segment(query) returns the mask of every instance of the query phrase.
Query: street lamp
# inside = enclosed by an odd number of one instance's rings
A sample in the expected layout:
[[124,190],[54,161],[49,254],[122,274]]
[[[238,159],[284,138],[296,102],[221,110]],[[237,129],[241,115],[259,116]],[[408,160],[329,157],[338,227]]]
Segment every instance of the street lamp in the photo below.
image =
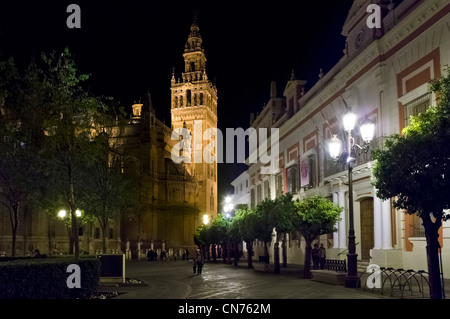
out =
[[63,209],[59,211],[58,214],[57,214],[59,218],[64,219],[67,215],[67,214],[66,210]]
[[356,160],[356,157],[363,153],[367,153],[371,142],[374,136],[375,126],[373,122],[367,121],[363,122],[360,126],[360,130],[361,136],[364,142],[362,146],[355,144],[352,134],[356,124],[357,116],[350,110],[344,115],[343,124],[347,139],[345,149],[341,151],[342,142],[334,134],[328,144],[329,152],[331,157],[334,161],[335,165],[341,163],[348,166],[349,206],[349,219],[348,242],[348,252],[347,256],[348,260],[348,272],[345,281],[345,287],[350,288],[356,288],[358,284],[357,261],[356,246],[355,242],[353,196],[353,182],[352,177],[353,164]]
[[225,204],[223,208],[225,213],[225,217],[228,218],[232,217],[231,216],[231,212],[234,208],[234,206],[232,202],[231,203],[232,199],[230,196],[227,196],[225,199]]
[[[67,211],[65,209],[61,209],[58,213],[59,214],[57,214],[59,218],[64,219],[67,215]],[[76,217],[81,217],[82,213],[78,208],[75,212]]]

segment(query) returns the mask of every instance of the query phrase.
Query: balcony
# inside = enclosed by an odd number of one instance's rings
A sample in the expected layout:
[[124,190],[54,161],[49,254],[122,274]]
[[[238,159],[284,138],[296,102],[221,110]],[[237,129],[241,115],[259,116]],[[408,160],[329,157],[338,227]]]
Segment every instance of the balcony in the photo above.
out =
[[[384,148],[384,141],[389,137],[383,136],[371,141],[369,151],[358,156],[357,157],[354,168],[372,161],[372,151],[375,149],[380,149]],[[346,166],[339,163],[338,165],[334,165],[334,163],[327,152],[325,153],[324,168],[324,176],[326,180],[326,178],[344,171],[346,170]]]

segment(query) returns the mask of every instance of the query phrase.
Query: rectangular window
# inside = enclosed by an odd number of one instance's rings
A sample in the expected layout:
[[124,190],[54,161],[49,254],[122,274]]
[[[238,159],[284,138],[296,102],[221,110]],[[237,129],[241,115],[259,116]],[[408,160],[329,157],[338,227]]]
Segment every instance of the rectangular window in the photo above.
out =
[[253,188],[251,189],[250,204],[251,208],[254,208],[256,206],[255,203],[255,189]]
[[311,155],[309,156],[308,157],[309,175],[309,187],[316,187],[317,185],[317,179],[316,162],[315,155]]
[[270,188],[270,184],[269,180],[265,180],[264,183],[264,196],[266,199],[271,197]]
[[420,217],[416,214],[412,215],[411,214],[410,223],[410,237],[425,237],[425,230]]
[[258,184],[257,187],[257,199],[256,203],[259,204],[262,200],[262,191],[261,184]]
[[283,178],[282,173],[280,173],[276,175],[276,195],[277,197],[283,195],[284,191],[283,188]]
[[299,180],[298,165],[296,164],[297,165],[293,165],[288,168],[287,169],[287,191],[291,193],[291,194],[295,194],[298,192],[299,188]]
[[416,116],[420,114],[424,114],[431,104],[431,93],[427,93],[427,94],[415,99],[410,102],[406,104],[406,112],[407,116],[406,121],[406,125],[410,125],[410,116]]

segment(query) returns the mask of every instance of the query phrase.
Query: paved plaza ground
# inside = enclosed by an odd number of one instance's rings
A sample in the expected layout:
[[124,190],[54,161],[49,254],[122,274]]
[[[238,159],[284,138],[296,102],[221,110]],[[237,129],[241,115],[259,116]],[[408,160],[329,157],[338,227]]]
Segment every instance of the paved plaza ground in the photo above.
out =
[[[301,278],[301,271],[298,266],[292,265],[281,269],[281,274],[274,274],[270,272],[264,272],[263,264],[255,262],[255,269],[247,269],[244,262],[240,263],[238,267],[227,264],[223,264],[221,260],[216,263],[206,263],[201,275],[193,274],[192,261],[126,261],[126,277],[138,279],[143,281],[147,284],[143,286],[116,286],[104,285],[99,288],[103,291],[118,291],[120,295],[114,299],[256,299],[388,299],[402,299],[397,291],[392,297],[387,291],[382,294],[378,291],[374,292],[362,289],[356,290],[337,285],[332,285]],[[410,293],[405,293],[405,299],[421,299],[422,295],[415,289],[411,297]],[[447,283],[446,289],[450,288]]]

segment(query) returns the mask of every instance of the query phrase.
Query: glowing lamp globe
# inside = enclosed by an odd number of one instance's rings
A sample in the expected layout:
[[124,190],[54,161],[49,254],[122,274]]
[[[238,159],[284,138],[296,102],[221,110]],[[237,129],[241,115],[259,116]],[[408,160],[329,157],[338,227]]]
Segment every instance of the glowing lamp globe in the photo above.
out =
[[331,158],[336,159],[339,157],[341,150],[341,143],[342,143],[340,139],[338,139],[336,135],[333,135],[333,136],[329,142],[328,143],[329,153],[331,157]]

